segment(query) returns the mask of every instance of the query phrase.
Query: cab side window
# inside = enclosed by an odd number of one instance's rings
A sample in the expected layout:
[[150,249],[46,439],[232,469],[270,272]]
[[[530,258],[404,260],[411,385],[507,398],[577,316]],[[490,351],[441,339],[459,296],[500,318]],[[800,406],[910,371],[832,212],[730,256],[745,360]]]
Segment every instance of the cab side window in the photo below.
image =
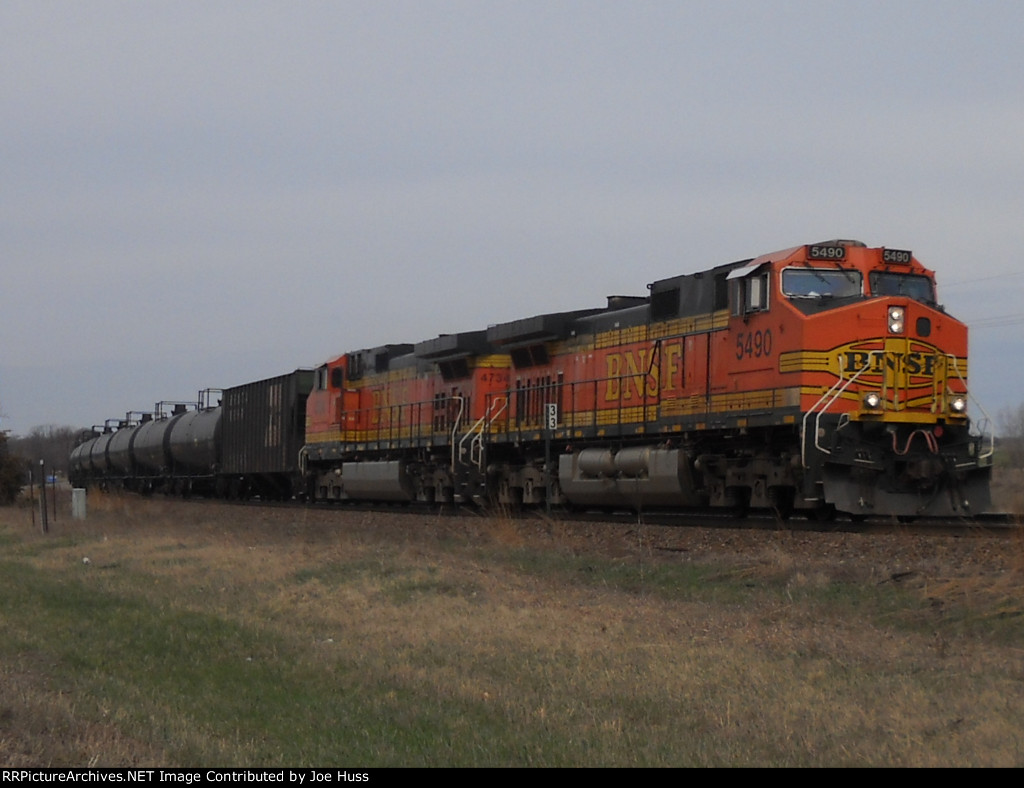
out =
[[752,274],[731,280],[731,297],[732,308],[731,312],[733,316],[740,316],[755,312],[768,311],[769,305],[768,272],[757,274]]

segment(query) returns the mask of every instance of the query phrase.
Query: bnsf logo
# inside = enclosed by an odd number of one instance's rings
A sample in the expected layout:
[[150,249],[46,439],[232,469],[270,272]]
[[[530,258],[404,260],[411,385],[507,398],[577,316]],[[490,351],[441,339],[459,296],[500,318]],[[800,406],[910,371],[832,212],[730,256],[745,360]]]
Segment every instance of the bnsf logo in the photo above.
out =
[[917,339],[897,338],[891,337],[861,340],[821,351],[792,351],[780,354],[779,371],[783,373],[827,373],[846,381],[856,378],[857,382],[870,385],[933,389],[944,384],[949,377],[967,377],[967,359],[953,356],[935,346]]
[[912,376],[916,375],[933,376],[936,368],[936,362],[938,357],[936,353],[917,352],[903,353],[883,351],[848,350],[842,353],[844,377],[850,377],[858,372],[865,374],[880,374],[887,370]]
[[946,374],[946,355],[934,346],[917,340],[907,341],[903,339],[887,339],[853,343],[837,348],[832,353],[834,372],[846,380],[855,377],[861,382],[894,385],[902,387],[932,385],[936,377]]

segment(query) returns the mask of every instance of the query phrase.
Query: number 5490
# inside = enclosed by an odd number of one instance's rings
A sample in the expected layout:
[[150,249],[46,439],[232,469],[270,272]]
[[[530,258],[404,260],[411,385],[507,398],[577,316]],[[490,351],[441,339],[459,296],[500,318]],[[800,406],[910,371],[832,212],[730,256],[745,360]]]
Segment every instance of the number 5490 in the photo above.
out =
[[770,356],[772,348],[772,334],[770,329],[747,332],[738,332],[736,336],[736,358],[740,360],[747,358],[758,358]]

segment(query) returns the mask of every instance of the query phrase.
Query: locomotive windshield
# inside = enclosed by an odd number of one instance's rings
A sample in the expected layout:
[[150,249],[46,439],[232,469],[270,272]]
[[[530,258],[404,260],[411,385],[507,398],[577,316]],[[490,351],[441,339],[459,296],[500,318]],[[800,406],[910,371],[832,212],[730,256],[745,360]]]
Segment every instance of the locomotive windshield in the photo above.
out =
[[862,292],[862,276],[859,271],[840,269],[788,268],[782,272],[782,288],[785,295],[791,298],[803,299],[846,298],[860,296]]
[[934,305],[935,301],[933,285],[931,279],[923,275],[874,271],[869,274],[869,282],[872,294],[876,296],[905,296],[914,300]]

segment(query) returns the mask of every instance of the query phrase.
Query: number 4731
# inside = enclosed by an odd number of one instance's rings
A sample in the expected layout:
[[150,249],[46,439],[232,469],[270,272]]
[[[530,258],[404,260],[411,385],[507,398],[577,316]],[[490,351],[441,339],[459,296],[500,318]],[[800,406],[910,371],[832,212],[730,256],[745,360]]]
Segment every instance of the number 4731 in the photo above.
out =
[[736,336],[736,358],[740,360],[747,358],[758,358],[770,356],[772,348],[772,334],[770,329],[747,332],[738,332]]

